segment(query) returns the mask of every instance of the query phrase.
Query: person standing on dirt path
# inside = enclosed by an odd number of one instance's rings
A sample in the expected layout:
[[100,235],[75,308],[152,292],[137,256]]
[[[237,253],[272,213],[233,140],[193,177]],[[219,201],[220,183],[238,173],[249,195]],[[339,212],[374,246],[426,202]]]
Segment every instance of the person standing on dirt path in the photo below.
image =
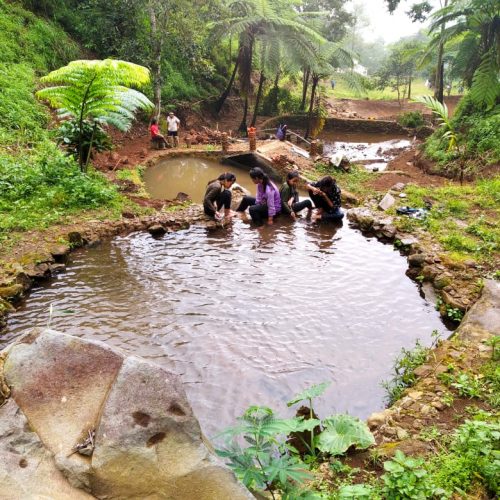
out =
[[168,117],[167,115],[168,133],[168,138],[172,137],[174,147],[179,147],[178,131],[180,123],[180,119],[172,112],[169,112]]

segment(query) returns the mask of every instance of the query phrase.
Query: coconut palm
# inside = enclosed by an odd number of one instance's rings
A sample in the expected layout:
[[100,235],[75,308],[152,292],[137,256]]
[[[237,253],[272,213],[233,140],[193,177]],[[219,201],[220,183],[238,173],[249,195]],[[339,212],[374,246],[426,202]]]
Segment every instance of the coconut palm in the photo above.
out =
[[[144,94],[130,87],[141,87],[149,82],[149,70],[142,66],[119,60],[105,60],[84,60],[72,61],[67,65],[52,72],[41,79],[41,82],[55,85],[41,89],[36,94],[38,98],[46,101],[57,110],[58,115],[62,120],[74,122],[75,138],[75,145],[74,153],[83,172],[86,168],[90,157],[95,136],[100,130],[100,125],[112,125],[124,132],[130,128],[135,112],[139,109],[153,109],[153,104]],[[90,139],[84,135],[90,130]]]

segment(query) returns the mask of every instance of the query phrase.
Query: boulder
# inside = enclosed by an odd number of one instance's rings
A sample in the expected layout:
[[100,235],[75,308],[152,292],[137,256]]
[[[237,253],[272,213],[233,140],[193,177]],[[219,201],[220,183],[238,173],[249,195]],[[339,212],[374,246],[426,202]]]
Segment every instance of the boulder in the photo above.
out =
[[[32,427],[63,470],[73,467],[89,472],[90,462],[78,454],[72,454],[74,447],[90,430],[95,429],[98,423],[101,407],[123,361],[123,355],[102,344],[83,340],[79,338],[48,330],[34,329],[9,348],[4,366],[4,374],[7,385],[11,387],[12,397],[29,420]],[[88,482],[76,483],[79,487],[88,486]]]
[[32,431],[26,418],[13,399],[9,399],[0,409],[0,499],[32,499],[71,500],[85,500],[95,498],[87,493],[71,486],[56,466],[49,451],[45,448],[38,435]]
[[[100,342],[94,342],[48,330],[34,329],[5,350],[0,356],[4,361],[3,371],[0,363],[0,382],[4,376],[12,396],[0,410],[0,463],[7,464],[0,474],[0,498],[20,498],[14,491],[27,492],[22,498],[38,498],[40,494],[48,498],[91,498],[84,490],[94,497],[110,499],[138,498],[184,500],[251,499],[250,494],[236,479],[231,471],[214,455],[210,444],[205,440],[187,399],[180,378],[154,364],[132,356],[128,357]],[[13,445],[2,446],[2,436],[11,437],[16,431],[20,435],[14,440],[18,447],[11,456]],[[30,468],[31,475],[24,485],[21,471],[11,472],[15,465],[19,469]],[[5,411],[10,412],[8,418],[1,418]]]
[[94,474],[92,481],[92,492],[99,497],[117,496],[121,498],[159,498],[168,492],[167,499],[239,499],[248,498],[245,491],[234,479],[232,474],[205,446],[199,425],[193,414],[180,381],[176,376],[156,365],[135,357],[128,357],[124,363],[103,408],[101,420],[96,436],[96,446],[92,459]]

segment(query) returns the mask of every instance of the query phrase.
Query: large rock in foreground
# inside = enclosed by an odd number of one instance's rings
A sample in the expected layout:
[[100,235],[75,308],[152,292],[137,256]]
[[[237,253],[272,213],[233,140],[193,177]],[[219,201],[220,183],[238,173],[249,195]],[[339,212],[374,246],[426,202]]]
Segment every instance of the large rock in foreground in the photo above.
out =
[[[56,499],[93,498],[135,498],[185,500],[233,500],[253,498],[211,451],[210,445],[206,445],[180,381],[175,375],[154,364],[133,356],[128,357],[102,343],[90,341],[48,330],[33,330],[7,349],[2,377],[10,388],[12,399],[0,409],[0,466],[0,477],[13,477],[8,481],[0,481],[0,498],[25,498],[33,494]],[[29,468],[35,464],[43,474],[29,474]],[[21,484],[24,495],[10,496]]]

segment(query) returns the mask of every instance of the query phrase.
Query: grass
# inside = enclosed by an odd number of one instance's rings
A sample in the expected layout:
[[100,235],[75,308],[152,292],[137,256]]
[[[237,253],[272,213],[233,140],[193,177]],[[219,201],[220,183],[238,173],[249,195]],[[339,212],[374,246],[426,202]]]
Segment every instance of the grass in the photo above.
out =
[[[413,228],[423,227],[429,231],[456,260],[464,260],[470,258],[483,262],[491,262],[498,258],[500,247],[500,227],[498,223],[500,202],[500,175],[492,178],[479,180],[463,186],[451,184],[437,188],[431,188],[408,185],[405,191],[408,197],[407,202],[408,206],[423,207],[426,200],[432,201],[433,206],[426,220],[421,222],[412,220]],[[407,218],[399,220],[398,224],[405,224]],[[404,230],[412,229],[405,225]]]
[[112,217],[122,210],[125,200],[102,174],[95,172],[83,175],[74,161],[63,154],[54,143],[48,129],[51,119],[47,109],[35,99],[34,92],[38,84],[38,76],[65,64],[79,55],[79,49],[60,28],[48,21],[40,19],[16,4],[9,4],[0,0],[0,87],[2,91],[0,95],[0,242],[4,248],[13,240],[13,234],[34,229],[41,229],[79,217],[83,219],[88,211],[95,217],[100,208],[105,217]]
[[[393,100],[397,99],[397,92],[388,87],[382,90],[376,89],[372,89],[360,94],[351,89],[343,79],[334,77],[335,83],[336,81],[335,89],[332,90],[329,82],[325,82],[324,87],[327,97],[332,98],[362,99],[377,100]],[[415,80],[412,84],[412,97],[419,95],[433,95],[433,90],[426,87],[424,80]]]
[[325,175],[330,175],[335,178],[339,186],[343,189],[357,195],[363,196],[369,193],[367,182],[373,179],[373,174],[369,172],[361,165],[351,165],[351,169],[350,172],[345,172],[334,168],[328,165],[321,163],[315,164],[315,172],[309,176],[315,178],[312,180],[316,180]]

